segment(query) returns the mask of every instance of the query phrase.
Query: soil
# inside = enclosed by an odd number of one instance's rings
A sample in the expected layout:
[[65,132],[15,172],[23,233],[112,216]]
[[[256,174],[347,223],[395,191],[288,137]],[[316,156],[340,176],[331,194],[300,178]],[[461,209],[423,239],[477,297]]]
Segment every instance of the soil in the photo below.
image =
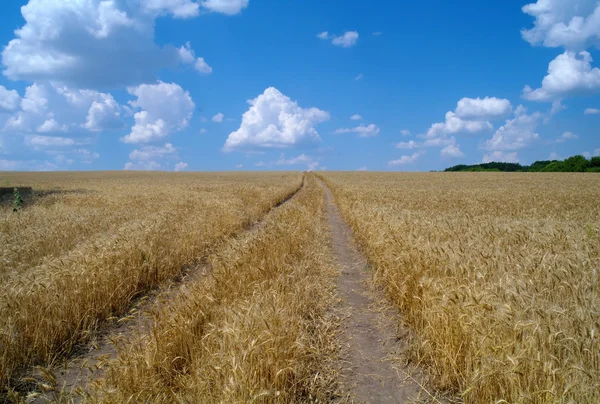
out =
[[337,285],[340,301],[337,308],[342,318],[342,354],[341,389],[346,394],[345,401],[365,403],[399,403],[429,401],[437,401],[417,383],[417,369],[403,365],[394,359],[400,356],[399,352],[407,344],[397,337],[407,331],[400,333],[398,315],[394,310],[376,307],[384,298],[378,290],[370,286],[367,261],[355,245],[350,227],[344,220],[335,204],[331,191],[321,181],[326,193],[329,225],[331,230],[333,255],[340,272]]

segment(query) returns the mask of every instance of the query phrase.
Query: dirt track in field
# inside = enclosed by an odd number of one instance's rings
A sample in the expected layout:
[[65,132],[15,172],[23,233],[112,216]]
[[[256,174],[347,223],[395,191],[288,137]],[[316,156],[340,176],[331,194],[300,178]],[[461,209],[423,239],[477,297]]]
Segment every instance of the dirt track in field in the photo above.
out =
[[[151,331],[154,313],[175,301],[178,295],[187,293],[187,286],[192,282],[206,275],[210,270],[210,265],[204,257],[198,262],[183,269],[180,277],[136,300],[129,314],[116,322],[106,325],[98,331],[96,340],[80,348],[78,353],[67,359],[62,366],[53,369],[54,382],[45,377],[44,384],[51,382],[53,389],[42,394],[33,403],[45,403],[49,401],[59,401],[66,396],[69,400],[77,402],[82,401],[86,396],[86,385],[104,376],[107,362],[117,357],[119,348],[134,337]],[[277,204],[260,220],[250,225],[235,238],[244,237],[251,233],[259,230],[274,211],[293,200],[306,185],[306,177],[304,177],[301,186],[291,195]]]
[[341,301],[338,308],[342,319],[342,391],[348,396],[343,398],[349,402],[370,403],[400,403],[436,400],[427,394],[409,375],[413,374],[415,369],[404,367],[391,359],[395,357],[398,349],[402,347],[403,342],[398,339],[397,327],[399,326],[396,313],[392,310],[375,310],[375,303],[382,296],[372,296],[377,292],[368,286],[367,261],[355,246],[351,229],[342,217],[334,201],[331,191],[321,182],[326,192],[328,217],[331,230],[333,254],[340,273],[337,286]]

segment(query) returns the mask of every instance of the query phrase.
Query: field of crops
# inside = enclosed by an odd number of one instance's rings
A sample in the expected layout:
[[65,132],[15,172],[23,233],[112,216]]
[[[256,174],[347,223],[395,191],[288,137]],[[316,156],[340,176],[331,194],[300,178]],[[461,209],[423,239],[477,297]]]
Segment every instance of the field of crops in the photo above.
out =
[[506,402],[533,403],[563,402],[592,403],[600,400],[600,178],[593,174],[405,174],[327,173],[324,177],[333,190],[338,204],[374,270],[374,276],[415,333],[410,355],[414,361],[426,365],[438,388],[451,391],[471,403]]
[[[600,394],[600,179],[596,174],[460,173],[405,174],[401,173],[175,173],[95,172],[87,173],[0,173],[1,186],[33,188],[15,213],[10,195],[0,203],[0,401],[43,395],[49,400],[103,402],[312,402],[349,401],[379,388],[392,351],[394,375],[414,369],[412,391],[400,377],[394,384],[427,402],[447,401],[473,403],[522,403],[599,402]],[[389,344],[376,329],[392,321],[391,351],[382,351],[377,344]],[[372,386],[350,386],[348,381],[369,380],[352,375],[352,368],[373,374]],[[386,319],[371,307],[391,305],[400,316]],[[367,328],[374,345],[347,342]],[[80,379],[74,363],[94,369]],[[353,272],[352,295],[342,281]],[[106,356],[96,362],[91,352]],[[362,284],[371,279],[374,289]]]
[[2,180],[12,186],[32,186],[35,194],[25,198],[25,206],[20,212],[13,212],[10,204],[2,205],[0,212],[0,380],[2,386],[13,385],[15,375],[33,365],[48,365],[70,354],[77,345],[91,339],[101,323],[124,312],[135,297],[180,274],[185,265],[208,255],[219,245],[260,218],[276,204],[284,200],[302,185],[301,173],[245,174],[76,173],[30,173],[26,174],[2,174]]

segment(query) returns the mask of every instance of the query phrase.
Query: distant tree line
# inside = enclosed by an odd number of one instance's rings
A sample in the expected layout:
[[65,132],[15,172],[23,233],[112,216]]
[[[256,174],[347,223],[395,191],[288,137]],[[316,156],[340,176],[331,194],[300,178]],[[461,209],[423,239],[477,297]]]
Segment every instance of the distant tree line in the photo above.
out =
[[527,167],[517,163],[492,162],[474,165],[457,165],[443,170],[446,172],[600,172],[600,157],[593,157],[589,160],[580,154],[563,160],[553,160],[537,161]]

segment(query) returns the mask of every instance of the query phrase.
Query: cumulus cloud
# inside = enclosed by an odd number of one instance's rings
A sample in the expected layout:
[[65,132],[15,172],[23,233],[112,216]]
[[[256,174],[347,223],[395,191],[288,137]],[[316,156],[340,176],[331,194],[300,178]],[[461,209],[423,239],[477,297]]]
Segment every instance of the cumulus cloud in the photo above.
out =
[[121,120],[119,104],[115,100],[111,94],[99,94],[97,95],[97,100],[93,101],[88,111],[86,121],[83,127],[91,131],[100,131],[110,129],[117,129],[123,127],[123,121]]
[[233,15],[238,14],[249,5],[249,0],[206,0],[201,2],[202,7],[207,10],[214,12],[221,13],[227,15]]
[[355,45],[359,37],[359,36],[358,32],[354,31],[347,31],[342,35],[333,37],[332,43],[337,46],[347,48],[351,47]]
[[567,141],[568,140],[575,140],[579,139],[579,136],[571,132],[565,132],[555,141],[558,143],[563,143]]
[[124,143],[148,143],[162,139],[174,132],[185,129],[188,125],[193,113],[195,106],[188,92],[183,90],[180,86],[174,83],[165,83],[160,81],[156,84],[145,84],[127,89],[129,93],[137,97],[137,100],[129,102],[132,107],[142,109],[134,114],[135,124],[128,135],[121,139]]
[[400,159],[389,161],[388,164],[392,166],[401,165],[413,164],[414,163],[421,157],[423,153],[419,152],[416,152],[409,156],[410,155],[404,155],[400,157]]
[[406,150],[414,149],[422,147],[422,144],[419,143],[414,141],[415,140],[411,140],[407,142],[400,142],[396,144],[396,148],[401,149],[408,149]]
[[515,117],[509,120],[494,133],[493,137],[485,142],[483,147],[487,150],[499,151],[516,150],[522,149],[527,147],[539,139],[539,135],[536,131],[537,127],[543,119],[544,115],[540,112],[536,112],[532,114],[528,114],[526,109],[520,105],[515,111]]
[[371,124],[367,126],[363,125],[360,125],[354,128],[344,128],[338,129],[334,131],[335,134],[354,133],[358,134],[360,138],[361,137],[370,137],[378,135],[380,133],[380,129],[376,124]]
[[593,60],[589,52],[584,51],[577,54],[573,52],[567,51],[556,58],[549,64],[548,73],[544,78],[540,88],[533,90],[530,86],[526,86],[523,91],[523,97],[528,100],[535,101],[551,101],[581,94],[590,94],[600,91],[600,69],[596,68],[592,68],[591,63]]
[[69,129],[66,125],[60,125],[54,118],[50,118],[45,121],[40,125],[37,127],[36,131],[40,133],[65,132]]
[[187,64],[193,64],[197,71],[203,74],[208,74],[212,73],[212,67],[207,64],[204,58],[200,57],[196,58],[195,53],[191,47],[191,44],[187,41],[186,45],[179,48],[178,52],[182,63]]
[[[233,14],[247,5],[247,0],[209,0],[199,4],[190,0],[150,0],[139,2],[124,0],[97,0],[75,1],[30,0],[21,10],[25,25],[15,31],[15,37],[2,50],[2,63],[5,68],[4,75],[12,80],[43,81],[58,81],[80,88],[115,87],[136,85],[155,81],[157,72],[164,68],[173,68],[182,63],[191,63],[189,55],[170,45],[160,46],[155,43],[155,19],[164,14],[176,18],[189,18],[199,15],[199,5],[209,11]],[[201,71],[206,72],[208,68],[200,63]]]
[[230,134],[223,148],[224,151],[244,150],[249,151],[258,149],[279,148],[285,148],[303,145],[313,145],[322,141],[314,126],[319,123],[330,119],[329,113],[313,107],[306,109],[300,107],[297,102],[293,101],[274,87],[269,87],[263,93],[253,100],[249,100],[250,109],[243,114],[241,126],[238,130]]
[[187,169],[188,165],[187,163],[183,162],[178,162],[174,167],[174,171],[179,172],[184,171]]
[[358,32],[354,31],[346,31],[342,36],[330,35],[328,31],[324,31],[317,35],[317,38],[324,40],[331,40],[334,45],[342,47],[347,48],[351,47],[355,45],[359,37]]
[[125,170],[161,170],[166,168],[166,162],[171,161],[175,161],[179,159],[177,149],[170,143],[166,143],[163,147],[155,146],[143,146],[138,149],[133,150],[129,156],[131,161],[125,164]]
[[460,145],[454,144],[450,144],[442,149],[439,154],[443,157],[452,158],[461,158],[465,156],[465,155],[460,149]]
[[471,133],[476,133],[494,128],[489,121],[479,120],[468,120],[462,119],[454,112],[450,111],[446,113],[445,121],[443,122],[433,124],[428,131],[426,137],[431,138],[464,132]]
[[596,115],[600,114],[600,109],[591,108],[587,108],[584,112],[585,115]]
[[400,132],[402,136],[409,136],[411,135],[411,131],[409,130],[401,130]]
[[352,120],[361,120],[364,118],[361,115],[357,114],[350,116],[351,121]]
[[489,154],[484,154],[482,162],[485,163],[496,162],[519,163],[519,160],[517,152],[511,152],[507,153],[500,151],[495,151]]
[[306,155],[307,154],[302,154],[296,157],[290,159],[286,159],[284,155],[282,154],[280,159],[275,163],[278,165],[306,165],[309,170],[315,170],[320,167],[320,163],[311,157]]
[[43,136],[35,135],[37,136],[30,136],[25,136],[25,144],[36,149],[42,149],[50,147],[67,147],[74,146],[76,143],[74,139],[65,137]]
[[17,110],[21,102],[21,98],[16,90],[7,90],[4,86],[0,85],[0,113],[5,112],[13,112]]
[[595,0],[537,0],[537,2],[526,5],[522,9],[524,13],[531,15],[535,19],[533,28],[521,30],[524,39],[533,45],[542,45],[548,47],[563,47],[574,50],[580,50],[600,44],[600,4]]
[[512,105],[508,99],[500,99],[493,97],[486,97],[482,99],[480,98],[473,99],[469,98],[464,98],[459,101],[455,113],[458,118],[465,119],[487,120],[502,117],[508,115],[512,110]]
[[361,166],[361,167],[356,170],[358,171],[369,171],[367,167],[368,166],[364,166],[365,165]]
[[446,113],[445,122],[434,123],[429,129],[425,137],[431,139],[440,139],[441,142],[445,136],[460,133],[477,133],[487,130],[491,130],[493,126],[490,120],[497,119],[508,114],[512,111],[512,105],[509,100],[492,97],[487,97],[483,98],[462,98],[457,104],[455,111],[450,111]]
[[211,118],[212,122],[218,123],[222,123],[222,122],[224,118],[224,114],[220,113],[218,113]]
[[123,123],[120,116],[120,106],[110,94],[89,90],[80,90],[54,84],[39,84],[35,83],[25,89],[25,94],[16,111],[9,117],[3,130],[10,132],[23,132],[27,133],[36,132],[42,133],[61,132],[66,132],[79,128],[83,128],[93,131],[107,130],[122,127]]

